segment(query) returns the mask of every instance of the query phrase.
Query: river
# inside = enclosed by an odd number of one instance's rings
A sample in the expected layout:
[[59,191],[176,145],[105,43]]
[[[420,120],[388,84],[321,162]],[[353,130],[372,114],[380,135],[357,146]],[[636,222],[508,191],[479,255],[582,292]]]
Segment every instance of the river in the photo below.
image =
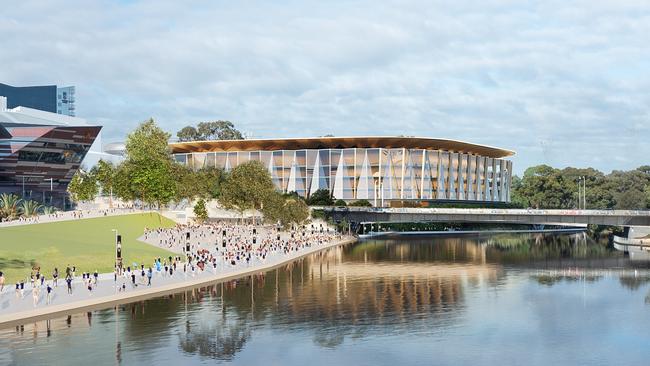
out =
[[650,263],[644,256],[629,257],[583,235],[518,234],[490,236],[400,237],[364,241],[301,259],[277,270],[204,288],[109,309],[0,330],[0,364],[32,365],[45,364],[119,364],[176,365],[221,363],[239,365],[495,365],[644,365],[650,363]]

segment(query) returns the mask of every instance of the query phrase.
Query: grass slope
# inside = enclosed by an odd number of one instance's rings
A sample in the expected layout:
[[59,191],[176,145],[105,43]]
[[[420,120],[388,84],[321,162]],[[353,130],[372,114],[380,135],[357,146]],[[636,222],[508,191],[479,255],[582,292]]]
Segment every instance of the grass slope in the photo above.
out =
[[40,265],[41,271],[49,281],[55,266],[59,268],[60,278],[64,278],[66,265],[77,266],[77,275],[83,271],[93,272],[97,270],[101,273],[112,272],[114,267],[115,233],[110,229],[117,229],[122,236],[122,246],[125,266],[135,262],[149,265],[155,257],[166,257],[172,254],[167,251],[136,240],[142,235],[145,228],[174,227],[174,222],[156,213],[135,214],[86,219],[0,228],[0,271],[4,272],[8,284],[29,277],[33,264]]

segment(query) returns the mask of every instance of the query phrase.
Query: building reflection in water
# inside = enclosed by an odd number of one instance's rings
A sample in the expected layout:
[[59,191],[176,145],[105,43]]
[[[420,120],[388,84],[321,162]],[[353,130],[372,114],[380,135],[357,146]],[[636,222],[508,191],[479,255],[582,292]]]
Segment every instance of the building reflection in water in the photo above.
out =
[[[376,335],[409,334],[442,332],[461,323],[467,308],[467,293],[487,288],[494,291],[508,285],[509,273],[519,273],[523,270],[550,269],[648,268],[648,262],[631,262],[623,254],[579,234],[558,236],[546,235],[533,235],[405,239],[401,238],[367,241],[313,255],[273,271],[151,300],[120,306],[117,313],[113,310],[95,312],[92,318],[86,313],[27,327],[35,339],[45,334],[107,326],[115,327],[115,360],[118,364],[130,350],[165,348],[174,343],[182,353],[218,360],[232,360],[258,331],[269,329],[279,335],[286,331],[298,331],[310,337],[315,344],[327,348],[336,348],[346,340]],[[633,290],[643,285],[650,277],[620,276],[620,284]],[[529,276],[540,284],[551,286],[560,281],[574,281],[572,276]],[[597,281],[600,276],[582,276],[583,281]],[[22,326],[15,332],[28,334]]]

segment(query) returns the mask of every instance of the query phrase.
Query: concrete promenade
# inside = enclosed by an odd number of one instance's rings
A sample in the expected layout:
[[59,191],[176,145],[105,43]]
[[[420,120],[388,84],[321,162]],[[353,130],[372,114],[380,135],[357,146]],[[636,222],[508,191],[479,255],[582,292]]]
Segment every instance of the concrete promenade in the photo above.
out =
[[[270,256],[264,261],[257,260],[248,265],[242,264],[232,267],[226,266],[218,267],[216,271],[208,267],[205,271],[198,271],[194,274],[178,271],[172,276],[154,272],[151,287],[141,284],[133,288],[129,280],[125,280],[120,276],[115,283],[113,274],[101,274],[97,285],[91,295],[79,278],[75,278],[72,295],[68,294],[64,278],[60,279],[58,287],[54,289],[51,304],[47,305],[45,287],[41,290],[38,303],[34,307],[31,288],[25,289],[24,298],[18,298],[12,285],[6,286],[4,290],[0,295],[0,329],[14,326],[64,316],[81,312],[109,308],[119,304],[133,302],[166,295],[190,289],[235,279],[271,270],[303,257],[331,248],[356,242],[356,238],[347,236],[341,237],[321,245],[316,244],[289,254],[278,253]],[[126,290],[119,292],[118,288],[125,282]]]
[[154,210],[145,210],[129,208],[112,208],[114,209],[86,210],[63,211],[50,214],[43,214],[32,217],[0,222],[0,227],[9,227],[35,224],[42,223],[56,222],[103,217],[110,216],[119,216],[129,214],[152,212],[159,212]]

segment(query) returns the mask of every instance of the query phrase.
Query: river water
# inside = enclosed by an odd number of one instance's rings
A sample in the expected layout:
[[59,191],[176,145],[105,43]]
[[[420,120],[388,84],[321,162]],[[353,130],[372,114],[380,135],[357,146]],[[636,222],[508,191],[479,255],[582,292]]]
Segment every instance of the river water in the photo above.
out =
[[280,365],[582,365],[650,365],[650,262],[643,256],[631,257],[581,235],[521,235],[396,238],[365,241],[302,259],[280,269],[231,282],[123,306],[0,331],[0,364],[38,365],[187,364]]

